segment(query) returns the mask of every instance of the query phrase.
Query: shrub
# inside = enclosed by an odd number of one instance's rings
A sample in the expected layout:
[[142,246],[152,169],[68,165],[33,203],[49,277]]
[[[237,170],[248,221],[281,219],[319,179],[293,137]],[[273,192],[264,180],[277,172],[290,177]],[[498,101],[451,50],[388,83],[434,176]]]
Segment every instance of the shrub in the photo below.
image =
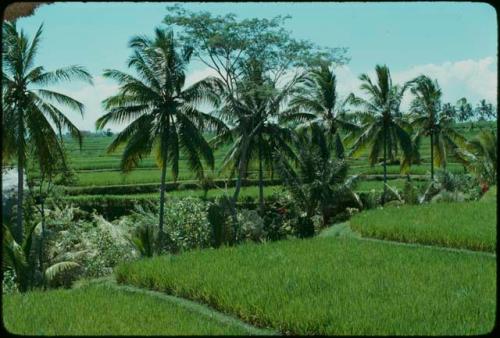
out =
[[207,212],[208,204],[196,198],[184,198],[182,199],[170,199],[167,201],[168,205],[165,209],[165,232],[173,243],[170,251],[180,251],[198,248],[205,248],[210,246],[211,242],[211,227],[207,217]]
[[77,220],[80,210],[73,207],[66,207],[61,210],[56,208],[47,212],[47,227],[46,248],[44,255],[46,261],[56,261],[65,260],[77,262],[81,266],[54,279],[51,286],[70,286],[73,281],[82,277],[100,277],[108,275],[118,263],[127,261],[137,257],[138,253],[128,239],[130,229],[122,224],[113,224],[96,214],[90,214],[91,220]]
[[359,196],[361,201],[363,205],[363,209],[371,209],[376,208],[381,205],[381,200],[382,192],[373,189],[367,192],[363,192],[359,193]]
[[16,282],[16,276],[14,270],[10,269],[5,269],[3,272],[2,289],[2,293],[15,293],[19,291]]
[[297,236],[300,238],[306,238],[314,236],[314,224],[312,219],[306,216],[302,216],[297,219],[296,224],[296,228]]
[[418,204],[419,200],[419,190],[416,185],[412,182],[410,181],[406,181],[402,192],[402,197],[406,204]]
[[267,236],[263,219],[259,215],[257,211],[253,210],[249,210],[243,209],[237,214],[238,224],[237,241],[251,240],[254,241],[264,241]]
[[[164,252],[177,253],[186,250],[197,248],[205,248],[211,246],[212,232],[211,226],[208,220],[208,203],[196,198],[184,198],[180,199],[167,197],[166,206],[164,213],[164,241],[161,248],[157,248],[157,251]],[[121,221],[134,228],[140,227],[151,226],[158,227],[158,220],[159,204],[152,204],[147,207],[137,207],[130,216],[122,216]]]

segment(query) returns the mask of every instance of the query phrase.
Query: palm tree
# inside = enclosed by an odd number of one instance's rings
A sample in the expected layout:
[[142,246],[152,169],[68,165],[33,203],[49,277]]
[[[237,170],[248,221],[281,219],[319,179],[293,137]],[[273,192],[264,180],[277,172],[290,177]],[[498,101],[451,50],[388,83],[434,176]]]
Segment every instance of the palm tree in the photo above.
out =
[[322,63],[319,67],[312,69],[308,75],[301,81],[302,87],[297,90],[295,96],[291,99],[290,104],[291,108],[288,113],[282,117],[282,121],[306,121],[297,127],[300,129],[307,128],[314,134],[313,141],[319,143],[326,143],[331,149],[335,149],[336,156],[340,158],[344,158],[344,148],[339,131],[355,132],[360,129],[357,125],[346,120],[347,114],[345,107],[348,100],[339,103],[338,95],[336,89],[337,80],[335,75],[326,63]]
[[483,129],[471,140],[463,147],[458,149],[457,150],[458,159],[472,171],[482,181],[495,186],[497,179],[497,167],[498,163],[497,159],[498,149],[498,143],[497,132],[487,129]]
[[456,119],[456,116],[457,114],[455,106],[450,103],[444,103],[441,109],[443,114],[454,120]]
[[414,116],[411,123],[416,128],[415,137],[427,136],[430,138],[431,162],[431,179],[434,179],[434,165],[441,166],[446,166],[446,149],[455,154],[457,147],[465,145],[466,139],[453,128],[453,121],[441,108],[441,90],[436,80],[432,80],[426,76],[422,75],[412,81],[411,92],[416,96],[412,102],[411,107],[411,112]]
[[353,105],[361,107],[364,116],[362,129],[364,130],[360,136],[355,140],[350,154],[355,157],[359,155],[369,148],[369,159],[371,166],[378,162],[380,152],[383,151],[384,189],[384,202],[387,189],[387,170],[386,166],[388,149],[394,149],[399,145],[403,152],[400,166],[402,171],[408,170],[413,155],[411,139],[405,127],[403,119],[399,109],[402,98],[409,84],[408,83],[400,87],[397,85],[393,85],[388,67],[386,66],[377,65],[375,68],[377,80],[377,84],[373,83],[368,75],[362,74],[359,78],[362,82],[360,88],[368,95],[368,99],[357,97],[352,93],[350,97],[350,101]]
[[165,187],[167,166],[170,162],[174,180],[178,178],[180,152],[183,151],[187,157],[187,163],[198,179],[204,178],[202,159],[213,169],[214,159],[212,149],[202,135],[202,130],[208,127],[214,128],[220,133],[226,126],[218,119],[211,115],[197,110],[196,105],[203,102],[218,104],[218,98],[211,94],[210,80],[202,80],[185,89],[185,70],[190,60],[192,49],[186,46],[181,49],[175,41],[173,32],[156,28],[154,39],[143,36],[136,36],[131,39],[129,45],[134,50],[127,65],[136,70],[137,77],[117,70],[105,70],[104,76],[116,80],[120,85],[119,93],[102,101],[107,113],[96,121],[96,127],[101,130],[110,122],[121,122],[133,120],[124,130],[118,133],[107,149],[108,153],[114,152],[122,145],[126,145],[122,155],[121,168],[124,172],[128,172],[137,166],[142,157],[153,152],[161,169],[160,207],[159,222],[159,243],[161,243],[164,221]]
[[84,114],[84,105],[71,97],[42,87],[65,80],[83,80],[93,84],[90,74],[82,66],[71,66],[53,71],[47,71],[41,66],[35,66],[35,57],[39,47],[42,30],[41,25],[31,42],[23,31],[18,31],[15,24],[5,22],[3,26],[2,79],[3,116],[2,145],[3,159],[16,158],[18,171],[17,214],[15,237],[18,242],[22,242],[23,234],[23,193],[24,171],[27,161],[26,153],[29,146],[33,147],[41,168],[47,168],[59,158],[63,158],[63,149],[50,122],[54,124],[58,130],[66,127],[74,137],[78,138],[81,147],[81,134],[77,128],[55,104]]
[[41,242],[40,235],[36,239],[35,229],[38,224],[34,224],[27,229],[26,237],[19,243],[15,240],[10,231],[4,224],[3,229],[3,240],[2,245],[3,263],[3,268],[12,269],[15,273],[15,281],[20,292],[25,292],[36,286],[41,285],[45,287],[47,283],[54,279],[57,275],[63,272],[79,266],[78,263],[71,261],[65,261],[51,262],[47,268],[40,266],[40,271],[37,270],[36,258],[33,252],[32,247],[35,241]]
[[216,136],[211,142],[217,147],[228,142],[233,142],[224,159],[221,170],[231,167],[231,176],[237,171],[237,182],[233,199],[236,203],[240,190],[242,178],[247,175],[249,163],[256,159],[258,164],[259,186],[259,202],[261,214],[264,208],[263,187],[263,166],[266,165],[271,171],[273,167],[273,152],[279,151],[293,158],[294,153],[290,145],[292,138],[292,131],[288,128],[280,125],[277,120],[286,99],[291,92],[299,77],[295,77],[281,88],[277,88],[273,82],[264,74],[261,61],[249,60],[243,67],[244,75],[237,85],[238,101],[230,100],[220,84],[217,95],[227,98],[225,103],[219,111],[219,115],[226,120],[230,128]]
[[495,110],[492,104],[491,103],[487,103],[486,100],[482,99],[479,103],[475,109],[475,112],[479,121],[483,121],[488,120],[495,117],[496,115]]
[[359,197],[354,191],[357,180],[357,176],[348,177],[348,168],[347,163],[344,159],[332,158],[331,151],[327,144],[317,144],[314,140],[314,135],[310,133],[299,133],[294,136],[294,143],[298,153],[295,165],[291,165],[287,158],[278,153],[275,154],[275,160],[284,185],[290,192],[296,204],[304,214],[303,221],[311,227],[312,223],[308,221],[318,211],[322,216],[324,227],[328,222],[330,208],[334,207],[339,200],[354,200],[358,206],[363,207]]
[[436,80],[434,81],[427,77],[422,75],[414,80],[411,90],[412,94],[416,96],[412,102],[411,112],[417,115],[412,122],[418,127],[415,137],[419,137],[423,135],[430,137],[431,165],[431,179],[434,179],[434,143],[436,128],[437,117],[441,108],[441,103],[440,101],[442,92]]
[[472,117],[473,117],[474,113],[472,106],[467,100],[465,97],[457,101],[456,106],[457,115],[458,121],[463,122],[469,121]]

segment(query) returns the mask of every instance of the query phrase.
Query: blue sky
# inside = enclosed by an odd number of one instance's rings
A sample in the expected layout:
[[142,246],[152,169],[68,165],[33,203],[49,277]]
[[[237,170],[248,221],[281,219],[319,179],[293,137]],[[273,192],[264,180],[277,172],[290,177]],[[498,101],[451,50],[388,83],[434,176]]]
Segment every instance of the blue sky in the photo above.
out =
[[[351,61],[347,66],[337,70],[339,81],[339,93],[344,94],[357,90],[359,83],[356,76],[364,72],[370,73],[377,62],[389,65],[395,81],[405,81],[423,72],[438,79],[443,89],[444,100],[454,102],[464,96],[474,103],[482,98],[492,101],[496,100],[497,86],[497,23],[495,9],[488,4],[443,2],[437,3],[309,3],[186,3],[184,7],[194,10],[206,10],[216,14],[234,13],[243,18],[251,17],[268,18],[278,15],[292,15],[286,26],[298,38],[309,39],[320,45],[334,47],[348,47]],[[154,27],[159,26],[166,13],[166,3],[57,3],[40,7],[32,17],[19,19],[17,24],[29,34],[33,34],[40,24],[44,24],[43,42],[38,55],[38,63],[50,69],[72,64],[79,64],[87,67],[96,78],[94,87],[78,84],[64,85],[61,90],[81,100],[87,107],[87,113],[84,119],[78,117],[72,118],[81,129],[93,130],[94,120],[102,114],[101,100],[116,91],[116,85],[100,76],[106,67],[126,70],[125,63],[130,51],[126,46],[131,36],[139,34],[152,34]],[[208,73],[205,69],[194,67],[188,73],[194,80]],[[124,126],[113,126],[117,130]]]

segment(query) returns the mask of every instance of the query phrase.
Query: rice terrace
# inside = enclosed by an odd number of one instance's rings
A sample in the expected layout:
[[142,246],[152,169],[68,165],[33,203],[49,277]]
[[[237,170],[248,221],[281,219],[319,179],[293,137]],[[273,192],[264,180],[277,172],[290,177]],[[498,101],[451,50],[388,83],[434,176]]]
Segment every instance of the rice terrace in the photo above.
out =
[[2,318],[5,331],[20,335],[477,335],[491,333],[496,324],[497,272],[497,25],[495,8],[485,3],[433,2],[391,3],[283,3],[129,3],[15,2],[3,8],[2,47]]

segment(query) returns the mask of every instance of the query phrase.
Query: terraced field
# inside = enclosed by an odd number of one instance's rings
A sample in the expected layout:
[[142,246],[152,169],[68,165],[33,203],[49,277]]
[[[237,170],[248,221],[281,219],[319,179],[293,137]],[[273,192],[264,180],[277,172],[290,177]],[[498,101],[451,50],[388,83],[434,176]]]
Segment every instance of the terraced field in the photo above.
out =
[[[76,141],[68,138],[66,142],[72,168],[77,172],[78,180],[78,185],[99,185],[143,183],[160,182],[160,171],[157,167],[154,158],[150,156],[142,160],[137,170],[127,175],[122,175],[119,169],[120,165],[121,153],[120,149],[112,154],[107,154],[106,149],[114,136],[109,137],[103,136],[92,136],[84,139],[81,151]],[[353,174],[382,174],[383,170],[381,165],[371,167],[367,162],[367,157],[365,155],[355,159],[351,158],[347,160]],[[420,150],[423,164],[411,166],[410,174],[419,175],[426,174],[429,170],[430,151],[428,139],[423,139]],[[227,177],[227,173],[219,173],[220,166],[229,147],[225,146],[215,151],[215,170],[206,169],[207,176]],[[181,157],[179,175],[180,180],[194,179],[194,175],[189,171],[185,158]],[[447,169],[453,172],[462,172],[464,167],[449,157]],[[458,129],[468,138],[474,136],[478,129],[469,130],[466,125]],[[400,174],[399,165],[388,165],[388,174]],[[256,178],[258,168],[254,165],[250,167],[251,172],[249,178]],[[169,172],[167,174],[168,181],[172,179]],[[266,172],[265,176],[269,178],[271,173]],[[490,123],[489,127],[495,127],[494,123]]]
[[[118,149],[115,153],[109,154],[105,150],[115,136],[89,136],[84,138],[81,150],[77,142],[69,137],[65,141],[70,164],[76,175],[75,183],[67,187],[68,199],[75,203],[88,202],[99,197],[117,203],[121,200],[129,204],[134,200],[154,199],[158,194],[158,186],[161,174],[153,157],[149,156],[141,161],[138,168],[127,174],[123,174],[120,170],[121,153],[122,149]],[[350,173],[360,175],[361,181],[356,189],[360,192],[374,190],[382,191],[383,187],[381,176],[383,172],[382,165],[369,166],[366,153],[365,154],[357,158],[348,158]],[[189,169],[185,158],[181,156],[179,170],[178,185],[168,191],[170,196],[203,196],[204,192],[198,184],[194,175]],[[422,163],[411,167],[410,175],[417,178],[422,178],[429,174],[430,168],[430,152],[428,139],[423,139],[420,150]],[[204,174],[216,180],[222,181],[228,178],[229,173],[219,171],[229,146],[229,144],[216,150],[214,154],[215,162],[214,170],[207,168]],[[387,170],[390,179],[389,184],[398,189],[402,188],[406,179],[400,172],[400,166],[396,165],[388,165]],[[456,173],[464,173],[464,167],[453,158],[448,158],[447,170]],[[479,129],[475,127],[472,131],[466,123],[457,127],[462,134],[469,138],[473,137]],[[255,184],[258,177],[257,164],[252,162],[248,178],[248,184]],[[258,197],[258,188],[247,187],[242,192],[242,197]],[[219,184],[219,188],[208,190],[207,198],[215,197],[223,194],[223,185]],[[264,188],[266,196],[280,191],[278,186]],[[266,180],[277,179],[276,175],[265,171],[264,176]],[[481,127],[496,128],[494,122],[485,122]],[[174,182],[170,171],[167,171],[167,182]],[[229,183],[228,193],[234,191]]]

